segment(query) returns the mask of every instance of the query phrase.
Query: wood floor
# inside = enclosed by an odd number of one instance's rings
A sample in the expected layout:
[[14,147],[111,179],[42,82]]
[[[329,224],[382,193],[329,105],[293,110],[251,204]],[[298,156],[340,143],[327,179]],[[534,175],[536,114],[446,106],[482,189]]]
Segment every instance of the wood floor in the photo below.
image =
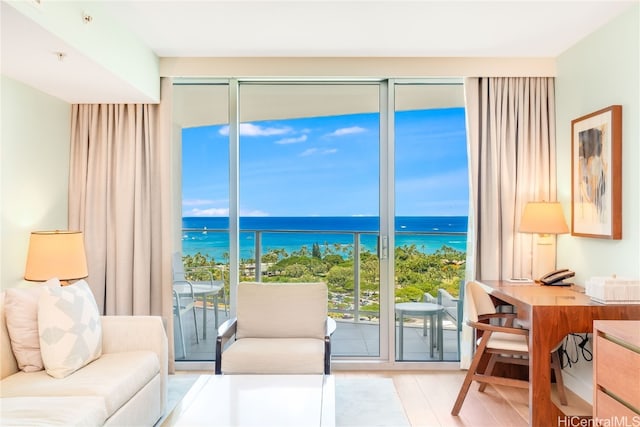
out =
[[[455,371],[385,372],[355,372],[333,371],[335,376],[379,376],[392,378],[411,425],[415,427],[462,426],[485,427],[515,427],[528,425],[528,391],[524,389],[489,385],[483,393],[477,391],[477,383],[471,387],[459,415],[455,417],[449,414],[456,398],[465,373]],[[567,389],[569,405],[565,407],[569,413],[576,415],[587,415],[591,413],[591,407]]]
[[[379,377],[392,378],[408,419],[413,427],[465,426],[470,427],[511,427],[528,426],[528,390],[509,387],[489,385],[483,393],[478,392],[478,383],[473,384],[457,417],[452,416],[450,412],[464,378],[465,371],[404,371],[400,372],[382,371],[343,371],[335,370],[331,373],[337,377]],[[568,406],[563,407],[564,412],[574,415],[591,415],[591,406],[567,389]],[[212,372],[180,371],[176,374],[210,374]]]

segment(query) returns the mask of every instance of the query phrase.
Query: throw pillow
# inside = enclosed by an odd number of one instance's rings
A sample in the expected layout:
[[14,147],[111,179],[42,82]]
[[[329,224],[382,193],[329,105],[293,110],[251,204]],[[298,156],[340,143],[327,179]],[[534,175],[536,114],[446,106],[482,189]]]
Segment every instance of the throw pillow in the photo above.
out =
[[39,297],[45,287],[61,287],[58,278],[53,278],[43,284],[28,288],[10,288],[5,291],[5,309],[6,324],[11,343],[11,347],[19,368],[25,372],[32,372],[42,370],[44,365],[41,357],[37,317]]
[[47,289],[40,296],[38,311],[38,321],[41,353],[46,373],[55,378],[64,378],[99,357],[102,352],[102,331],[100,314],[93,295],[88,284],[83,279],[73,284],[65,287]]

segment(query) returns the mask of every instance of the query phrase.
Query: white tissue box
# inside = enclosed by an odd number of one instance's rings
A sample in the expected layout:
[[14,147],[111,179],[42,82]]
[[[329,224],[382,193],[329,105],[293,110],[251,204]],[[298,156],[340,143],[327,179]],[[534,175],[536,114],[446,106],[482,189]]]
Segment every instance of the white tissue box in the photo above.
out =
[[601,303],[630,304],[640,304],[640,281],[626,278],[606,277],[592,277],[587,280],[585,284],[585,292],[591,299]]

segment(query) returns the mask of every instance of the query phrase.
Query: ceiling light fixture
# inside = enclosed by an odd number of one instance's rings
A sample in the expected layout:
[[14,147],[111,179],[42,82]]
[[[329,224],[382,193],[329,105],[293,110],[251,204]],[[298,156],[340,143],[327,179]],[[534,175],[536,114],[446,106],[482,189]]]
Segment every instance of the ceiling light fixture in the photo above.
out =
[[93,17],[85,12],[83,12],[83,14],[82,18],[84,23],[87,24],[91,23],[93,19]]
[[62,62],[66,56],[66,53],[60,51],[58,52],[54,52],[54,53],[60,62]]

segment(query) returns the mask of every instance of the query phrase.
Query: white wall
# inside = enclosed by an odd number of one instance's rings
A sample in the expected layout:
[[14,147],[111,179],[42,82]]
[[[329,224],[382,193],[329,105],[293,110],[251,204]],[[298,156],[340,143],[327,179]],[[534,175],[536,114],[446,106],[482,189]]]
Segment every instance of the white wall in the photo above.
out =
[[[614,104],[622,104],[623,112],[623,166],[622,219],[623,223],[622,240],[609,240],[562,235],[558,237],[557,266],[576,270],[576,283],[581,284],[590,277],[615,274],[640,279],[640,15],[640,5],[635,5],[632,9],[566,51],[558,58],[556,83],[557,153],[558,199],[563,205],[566,218],[570,221],[571,177],[570,173],[571,157],[571,120]],[[588,401],[592,401],[591,365],[582,359],[565,376],[568,386]]]
[[36,230],[67,229],[67,215],[70,124],[70,105],[14,80],[2,76],[0,86],[1,107],[0,172],[1,180],[0,205],[2,216],[0,227],[1,239],[0,248],[0,289],[29,284],[23,278],[30,232]]
[[567,220],[570,219],[571,178],[570,173],[571,157],[571,120],[613,104],[621,104],[623,109],[623,158],[622,197],[623,205],[622,215],[623,227],[623,240],[612,240],[578,237],[567,235],[559,236],[557,262],[559,266],[571,268],[576,271],[576,282],[582,283],[591,276],[616,274],[640,279],[640,167],[640,48],[640,6],[636,5],[628,12],[571,48],[558,58],[557,95],[557,122],[558,198],[562,202]]

